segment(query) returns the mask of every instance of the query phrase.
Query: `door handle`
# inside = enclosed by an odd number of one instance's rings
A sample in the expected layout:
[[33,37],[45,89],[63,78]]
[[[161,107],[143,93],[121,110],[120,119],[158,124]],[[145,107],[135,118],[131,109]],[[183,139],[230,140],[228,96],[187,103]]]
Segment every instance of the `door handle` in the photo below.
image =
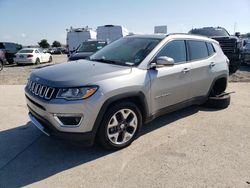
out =
[[215,65],[215,63],[213,62],[210,63],[210,68],[214,67]]
[[184,74],[190,71],[190,69],[188,68],[184,68],[182,71]]

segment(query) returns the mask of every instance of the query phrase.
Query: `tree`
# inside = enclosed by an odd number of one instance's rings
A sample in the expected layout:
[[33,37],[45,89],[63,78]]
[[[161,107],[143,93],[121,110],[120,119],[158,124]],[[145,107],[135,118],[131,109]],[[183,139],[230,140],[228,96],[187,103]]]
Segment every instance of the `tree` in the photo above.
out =
[[61,43],[59,41],[55,41],[52,43],[52,47],[61,47]]
[[247,33],[245,34],[240,35],[244,38],[250,38],[250,33]]
[[50,45],[47,41],[46,39],[42,39],[39,43],[38,41],[38,45],[42,48],[49,48],[50,46]]

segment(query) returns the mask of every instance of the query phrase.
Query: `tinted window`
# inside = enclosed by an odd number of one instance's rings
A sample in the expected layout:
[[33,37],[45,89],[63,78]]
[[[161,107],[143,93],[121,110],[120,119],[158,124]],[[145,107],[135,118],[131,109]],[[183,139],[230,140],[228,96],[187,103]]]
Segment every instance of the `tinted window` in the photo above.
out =
[[247,43],[245,46],[246,49],[250,49],[250,43]]
[[23,49],[25,50],[21,50],[17,53],[33,53],[33,50],[31,49]]
[[215,52],[215,50],[212,44],[210,43],[205,43],[207,44],[208,52],[209,56],[213,55]]
[[192,60],[202,59],[208,57],[208,52],[207,47],[205,42],[201,41],[188,41],[190,53],[191,58],[190,56],[191,61]]
[[6,48],[11,48],[15,49],[16,47],[17,46],[13,43],[5,43]]
[[106,44],[106,42],[84,42],[77,48],[76,52],[95,52],[99,50],[105,46]]
[[163,56],[167,56],[173,58],[175,62],[176,63],[181,62],[185,62],[187,58],[186,57],[186,51],[185,42],[181,40],[177,40],[167,43],[166,45],[157,55],[157,57]]
[[229,33],[223,28],[214,28],[210,27],[208,28],[193,29],[188,33],[194,34],[208,36],[229,36]]

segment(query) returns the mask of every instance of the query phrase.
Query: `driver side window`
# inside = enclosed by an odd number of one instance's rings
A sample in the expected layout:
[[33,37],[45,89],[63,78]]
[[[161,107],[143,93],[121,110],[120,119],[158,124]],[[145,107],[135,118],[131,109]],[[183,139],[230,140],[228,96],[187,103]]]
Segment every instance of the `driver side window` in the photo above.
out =
[[175,40],[167,43],[158,53],[156,57],[157,58],[161,56],[165,56],[173,58],[176,64],[177,63],[185,62],[187,61],[186,48],[185,41],[183,40]]

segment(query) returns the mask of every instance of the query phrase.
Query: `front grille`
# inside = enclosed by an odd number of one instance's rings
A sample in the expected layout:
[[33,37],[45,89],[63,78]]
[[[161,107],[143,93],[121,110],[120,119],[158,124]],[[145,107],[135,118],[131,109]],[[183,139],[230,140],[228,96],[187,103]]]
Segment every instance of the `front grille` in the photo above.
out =
[[223,38],[215,38],[215,41],[216,39],[219,43],[222,49],[225,54],[231,53],[235,53],[236,51],[236,41],[235,39]]
[[27,85],[28,90],[34,94],[35,95],[40,97],[41,98],[45,98],[43,99],[49,100],[51,99],[55,91],[55,88],[50,87],[37,83],[33,81],[29,80],[28,84]]

